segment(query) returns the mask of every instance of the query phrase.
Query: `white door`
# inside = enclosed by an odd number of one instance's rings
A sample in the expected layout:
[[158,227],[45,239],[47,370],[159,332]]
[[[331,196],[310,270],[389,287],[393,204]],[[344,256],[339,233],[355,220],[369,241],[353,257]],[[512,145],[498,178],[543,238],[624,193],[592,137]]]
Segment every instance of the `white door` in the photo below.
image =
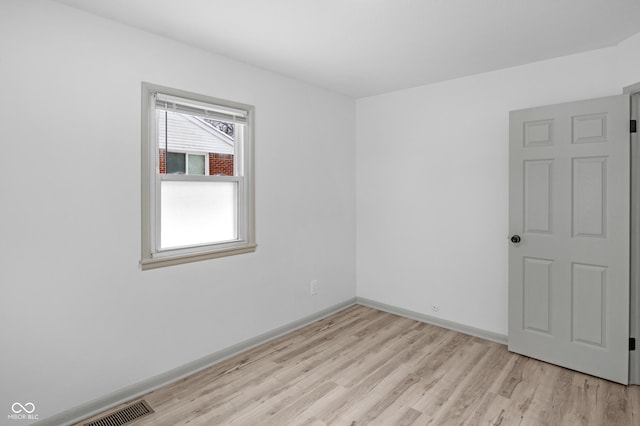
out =
[[510,164],[509,197],[510,220],[509,265],[509,350],[565,367],[624,384],[628,382],[630,195],[630,166],[629,95],[622,95],[515,111],[510,112]]

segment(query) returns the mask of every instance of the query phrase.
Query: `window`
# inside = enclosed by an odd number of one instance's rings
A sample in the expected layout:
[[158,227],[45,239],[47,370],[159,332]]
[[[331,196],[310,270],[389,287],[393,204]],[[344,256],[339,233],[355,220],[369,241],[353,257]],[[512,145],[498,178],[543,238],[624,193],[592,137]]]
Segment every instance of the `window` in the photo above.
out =
[[208,174],[205,167],[205,155],[197,154],[180,153],[172,152],[167,152],[166,157],[166,174],[178,174],[201,175],[203,176]]
[[252,133],[253,107],[174,89],[143,83],[142,90],[142,269],[148,269],[236,254],[255,251],[253,199],[253,142]]

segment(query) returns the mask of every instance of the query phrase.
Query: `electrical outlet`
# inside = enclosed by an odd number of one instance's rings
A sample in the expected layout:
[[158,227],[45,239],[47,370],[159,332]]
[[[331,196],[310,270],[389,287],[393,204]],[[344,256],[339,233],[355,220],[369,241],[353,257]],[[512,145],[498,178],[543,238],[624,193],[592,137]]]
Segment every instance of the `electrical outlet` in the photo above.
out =
[[319,288],[318,281],[316,280],[312,280],[310,284],[310,291],[311,295],[317,295],[319,292]]

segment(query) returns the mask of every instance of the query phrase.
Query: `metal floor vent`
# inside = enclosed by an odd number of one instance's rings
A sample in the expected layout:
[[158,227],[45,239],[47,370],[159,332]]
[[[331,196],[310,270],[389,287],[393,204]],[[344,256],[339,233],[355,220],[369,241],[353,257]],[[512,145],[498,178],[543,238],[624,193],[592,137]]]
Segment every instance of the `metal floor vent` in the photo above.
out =
[[145,416],[155,412],[154,411],[145,400],[140,400],[96,420],[84,424],[83,426],[121,426]]

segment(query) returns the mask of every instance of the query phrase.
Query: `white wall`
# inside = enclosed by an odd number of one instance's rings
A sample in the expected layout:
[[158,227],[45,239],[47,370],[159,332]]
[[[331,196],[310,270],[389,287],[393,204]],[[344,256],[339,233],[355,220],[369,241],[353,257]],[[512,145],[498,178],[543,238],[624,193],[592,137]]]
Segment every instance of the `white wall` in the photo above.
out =
[[620,84],[627,86],[640,82],[640,32],[635,35],[621,42],[617,47]]
[[[508,111],[517,109],[622,93],[622,87],[640,80],[640,64],[638,60],[640,37],[636,35],[619,46],[556,59],[357,100],[357,163],[357,295],[361,297],[501,334],[507,334],[508,166]],[[633,55],[635,63],[623,59]],[[438,312],[432,311],[432,304],[440,307]]]
[[[2,286],[0,317],[0,417],[9,414],[12,402],[33,402],[41,419],[86,402],[355,297],[355,104],[354,100],[47,1],[3,0],[0,4],[0,221],[0,282]],[[140,255],[140,84],[144,81],[256,105],[256,200],[258,249],[256,253],[142,272],[138,266]],[[320,295],[309,296],[309,281],[319,279]]]

